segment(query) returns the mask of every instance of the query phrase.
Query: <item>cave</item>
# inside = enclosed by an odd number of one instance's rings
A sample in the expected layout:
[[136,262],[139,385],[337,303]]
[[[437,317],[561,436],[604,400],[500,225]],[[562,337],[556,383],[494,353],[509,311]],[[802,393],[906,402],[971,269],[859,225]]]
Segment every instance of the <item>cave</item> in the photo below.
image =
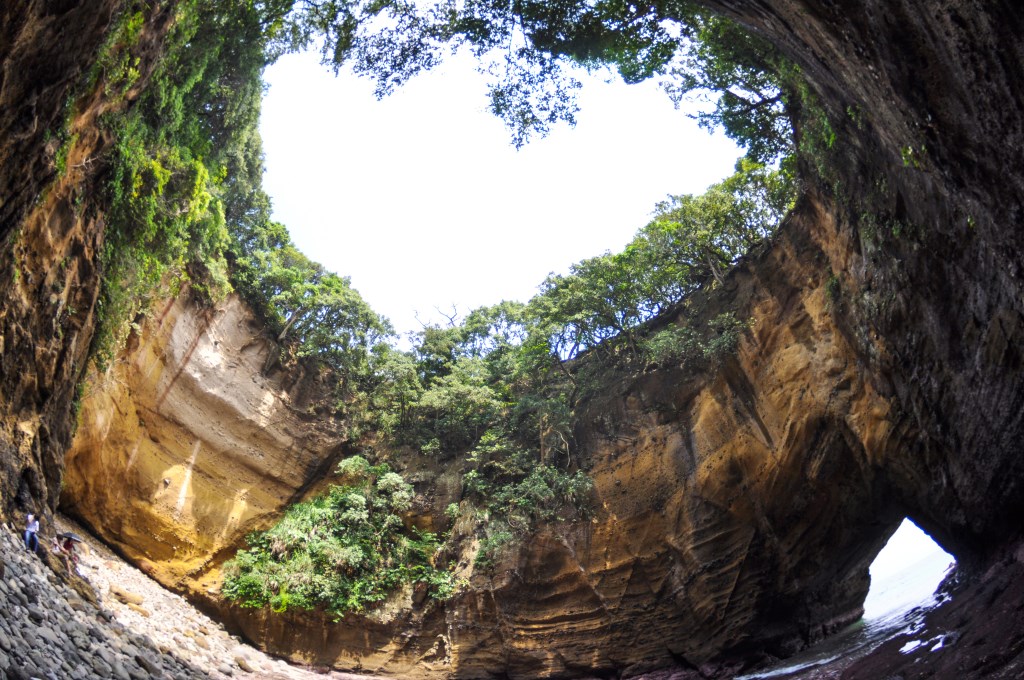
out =
[[954,576],[955,560],[909,519],[904,519],[870,565],[871,585],[865,598],[863,617],[823,640],[793,655],[738,676],[736,680],[763,680],[780,677],[815,677],[815,671],[834,672],[837,659],[860,656],[891,637],[905,633],[910,640],[899,651],[912,651],[930,641],[929,648],[944,642],[942,637],[918,639],[916,634],[925,629],[924,620],[927,613],[949,595],[941,590],[949,585]]
[[[80,196],[100,195],[101,163],[91,162],[113,143],[94,124],[108,104],[98,90],[85,104],[66,173],[56,173],[57,145],[45,132],[60,127],[68,96],[100,48],[120,2],[98,3],[8,3],[0,12],[0,232],[7,265],[0,274],[1,503],[7,520],[26,504],[24,489],[52,513],[60,504],[90,524],[103,540],[212,611],[249,640],[281,656],[411,677],[560,677],[677,672],[681,678],[730,677],[754,660],[790,654],[857,619],[868,588],[868,566],[904,517],[910,517],[955,557],[959,572],[949,599],[924,624],[936,635],[955,632],[948,644],[903,650],[907,639],[894,639],[851,663],[842,677],[1017,677],[1024,659],[1024,552],[1020,522],[1024,506],[1024,255],[1022,233],[1024,182],[1024,16],[1013,2],[933,4],[908,0],[704,2],[777,45],[801,67],[833,126],[827,174],[804,168],[811,181],[772,245],[740,264],[707,299],[706,314],[732,308],[753,319],[733,357],[699,374],[671,367],[626,380],[588,402],[574,426],[603,510],[592,522],[539,533],[508,557],[497,575],[480,576],[444,610],[415,611],[390,620],[334,622],[316,611],[289,619],[225,606],[210,594],[221,562],[243,534],[309,492],[350,446],[319,413],[287,409],[319,387],[313,373],[290,374],[275,364],[274,345],[235,301],[212,313],[171,298],[140,335],[138,359],[121,362],[110,392],[78,395],[96,322],[105,223],[100,210],[80,209]],[[191,478],[197,505],[179,514],[160,483],[199,439],[211,440]],[[157,3],[145,14],[137,77],[144,85],[173,19],[174,3]],[[258,441],[260,456],[243,455]]]
[[872,563],[870,569],[872,584],[864,603],[864,619],[871,620],[890,615],[895,610],[924,601],[936,592],[945,578],[951,575],[956,563],[954,558],[940,547],[909,519],[905,519]]

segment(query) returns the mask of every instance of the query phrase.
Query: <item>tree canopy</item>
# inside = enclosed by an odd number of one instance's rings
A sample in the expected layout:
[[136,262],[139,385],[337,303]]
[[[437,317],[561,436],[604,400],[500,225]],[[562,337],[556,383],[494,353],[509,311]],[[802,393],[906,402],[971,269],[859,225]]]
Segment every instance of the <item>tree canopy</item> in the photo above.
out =
[[682,302],[687,296],[710,281],[721,281],[724,272],[755,244],[770,235],[792,205],[794,189],[793,178],[786,169],[774,170],[741,158],[734,174],[699,195],[672,196],[657,205],[654,217],[620,253],[608,253],[573,264],[568,275],[550,275],[541,287],[541,293],[530,302],[530,310],[540,327],[549,328],[552,353],[567,359],[619,336],[631,342],[635,329]]
[[719,127],[746,149],[752,159],[765,163],[792,150],[791,106],[795,101],[799,72],[772,47],[734,24],[686,1],[626,2],[619,0],[485,0],[414,2],[407,0],[306,0],[296,3],[275,22],[274,47],[281,52],[319,45],[324,63],[338,69],[347,64],[358,73],[374,79],[378,96],[386,95],[417,74],[439,65],[447,53],[466,48],[478,59],[480,70],[488,75],[490,107],[510,128],[515,145],[522,146],[533,133],[545,134],[558,121],[573,123],[578,109],[575,96],[580,84],[567,66],[576,65],[589,69],[613,67],[628,84],[657,77],[676,101],[690,93],[713,101],[713,106],[696,115],[706,127]]
[[[659,77],[676,100],[689,93],[713,99],[713,106],[697,114],[703,126],[719,126],[748,149],[748,158],[763,163],[793,151],[790,118],[796,71],[769,47],[727,21],[698,10],[688,2],[624,3],[617,0],[410,2],[403,0],[192,0],[182,3],[166,55],[136,108],[109,123],[119,139],[112,169],[112,227],[106,256],[115,280],[137,283],[110,287],[104,299],[108,317],[131,318],[133,305],[170,270],[205,272],[201,286],[224,289],[224,253],[232,285],[259,311],[280,341],[294,339],[302,354],[319,356],[340,365],[367,364],[360,358],[391,329],[367,307],[345,278],[326,272],[295,249],[284,227],[270,220],[270,200],[261,188],[262,154],[258,130],[262,69],[283,52],[319,45],[324,61],[337,69],[346,64],[377,81],[377,93],[384,96],[416,74],[437,65],[450,50],[469,49],[489,76],[491,108],[509,124],[516,145],[561,120],[573,121],[577,83],[566,66],[615,67],[627,82]],[[561,351],[590,347],[655,314],[686,286],[677,276],[691,271],[720,275],[737,246],[720,222],[715,243],[697,241],[685,247],[699,248],[670,268],[654,261],[682,242],[654,226],[623,254],[593,258],[577,264],[571,277],[546,281],[546,302],[567,313],[590,294],[589,308],[597,317],[579,320],[574,337]],[[101,62],[110,86],[127,90],[136,76],[129,46],[137,37],[140,13],[129,9],[117,38]],[[649,272],[640,283],[610,293],[582,285],[618,275],[621,268]],[[711,196],[690,207],[665,204],[662,211],[711,210]]]

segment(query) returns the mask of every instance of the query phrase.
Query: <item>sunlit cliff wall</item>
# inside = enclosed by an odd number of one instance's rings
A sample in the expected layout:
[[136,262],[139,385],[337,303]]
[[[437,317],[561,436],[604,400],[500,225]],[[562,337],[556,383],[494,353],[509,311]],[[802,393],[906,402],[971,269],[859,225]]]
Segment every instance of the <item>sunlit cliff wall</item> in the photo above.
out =
[[328,392],[315,371],[277,369],[264,374],[269,353],[277,348],[235,295],[210,308],[194,302],[187,291],[160,308],[129,343],[131,349],[103,375],[91,375],[83,401],[78,432],[66,458],[62,508],[86,520],[102,538],[120,548],[165,583],[175,586],[186,575],[198,577],[213,554],[237,547],[249,531],[266,527],[285,505],[301,497],[306,488],[323,478],[343,452],[343,424],[330,410],[317,412]]
[[[0,9],[0,250],[3,254],[0,270],[0,510],[5,514],[30,510],[47,515],[55,506],[61,481],[63,457],[75,424],[75,389],[84,371],[95,327],[101,273],[98,260],[103,241],[104,217],[95,200],[103,165],[98,161],[110,142],[99,129],[96,119],[115,104],[106,100],[101,88],[86,92],[81,86],[101,47],[119,3],[112,0],[92,2],[6,2]],[[138,42],[140,83],[144,83],[170,18],[167,6],[157,6],[145,19]],[[130,89],[116,106],[128,105],[139,91]],[[64,172],[58,172],[58,154],[62,155]]]
[[[408,676],[437,674],[479,678],[496,672],[522,677],[571,674],[582,669],[642,671],[677,664],[719,666],[721,652],[747,649],[787,654],[856,618],[868,586],[867,566],[903,515],[889,504],[879,470],[903,445],[904,432],[892,426],[891,405],[863,377],[857,356],[835,324],[836,305],[824,254],[806,234],[833,226],[822,205],[808,199],[791,218],[777,242],[748,259],[704,305],[707,316],[729,309],[752,322],[735,355],[701,372],[668,366],[616,381],[585,410],[577,426],[578,453],[595,481],[596,511],[591,519],[549,528],[506,555],[496,569],[473,572],[468,588],[446,605],[417,602],[405,592],[380,613],[334,622],[319,615],[248,613],[216,602],[220,554],[324,472],[337,446],[323,420],[303,415],[289,393],[260,375],[268,345],[237,301],[209,310],[179,298],[148,322],[131,350],[87,395],[77,438],[67,458],[66,506],[164,582],[197,594],[260,645],[296,659]],[[446,480],[416,455],[392,461],[417,481],[419,504],[440,521]],[[293,438],[304,432],[310,441],[302,452]],[[475,545],[465,543],[467,564]]]

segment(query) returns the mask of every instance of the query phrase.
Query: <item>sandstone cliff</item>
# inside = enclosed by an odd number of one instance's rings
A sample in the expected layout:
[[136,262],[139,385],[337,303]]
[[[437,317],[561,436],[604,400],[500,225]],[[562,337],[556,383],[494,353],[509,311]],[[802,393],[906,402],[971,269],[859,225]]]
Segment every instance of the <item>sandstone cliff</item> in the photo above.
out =
[[244,536],[255,528],[265,528],[287,504],[300,498],[308,486],[323,478],[343,451],[342,423],[329,411],[319,417],[314,411],[327,393],[316,371],[262,372],[270,352],[278,351],[235,295],[213,308],[201,306],[186,291],[157,311],[130,342],[130,351],[104,374],[91,376],[82,403],[78,432],[67,455],[61,508],[87,520],[101,538],[114,545],[168,585],[181,585],[186,576],[194,589],[211,557],[241,544]]
[[[328,626],[322,621],[231,614],[250,637],[282,653],[405,674],[511,677],[628,673],[664,666],[727,672],[733,660],[750,654],[786,652],[855,615],[866,590],[865,567],[903,515],[927,529],[983,585],[967,592],[986,598],[1018,592],[1020,521],[1024,507],[1024,354],[1024,253],[1022,243],[1024,116],[1024,19],[1014,3],[772,0],[757,4],[708,0],[785,49],[804,69],[830,114],[835,134],[827,174],[807,194],[770,250],[750,259],[707,304],[754,319],[735,357],[700,375],[665,366],[592,401],[578,426],[601,508],[594,522],[545,530],[442,609],[403,607],[388,619]],[[69,477],[67,499],[99,530],[172,584],[199,577],[237,536],[303,490],[340,444],[328,430],[260,429],[252,404],[308,427],[290,405],[293,377],[234,389],[259,373],[251,362],[215,393],[192,392],[244,355],[241,338],[222,356],[210,346],[231,328],[184,312],[181,301],[144,333],[136,356],[125,363],[138,391],[95,392],[80,429],[85,475]],[[0,220],[7,266],[1,276],[3,347],[0,399],[3,509],[54,503],[73,420],[70,406],[92,330],[102,218],[76,217],[75,196],[89,181],[88,159],[103,145],[84,116],[70,166],[80,168],[42,195],[55,175],[43,131],[61,118],[63,98],[100,42],[113,2],[86,9],[73,3],[29,3],[0,10]],[[994,658],[1008,664],[1021,648],[1022,631],[1008,624]],[[295,439],[316,459],[286,471]],[[265,492],[252,491],[264,468],[285,475]],[[99,486],[123,478],[131,501]],[[239,472],[238,483],[217,475],[219,459]],[[934,654],[907,673],[940,666]],[[247,447],[250,434],[278,456]],[[192,341],[205,352],[185,358]],[[48,65],[34,76],[26,64]]]
[[[91,3],[57,2],[7,2],[0,11],[0,243],[4,265],[0,273],[0,493],[0,506],[5,515],[16,508],[48,513],[56,505],[65,454],[75,424],[74,403],[77,384],[84,373],[95,326],[101,272],[99,261],[104,225],[102,212],[93,200],[102,163],[97,162],[110,142],[97,126],[97,117],[116,104],[107,101],[100,87],[84,91],[85,76],[102,46],[119,3],[114,0]],[[145,19],[138,46],[140,86],[151,67],[171,15],[168,7],[157,7]],[[117,106],[128,104],[138,91],[129,91]],[[58,174],[58,155],[65,171]]]
[[[835,325],[839,302],[830,284],[827,256],[808,235],[834,224],[820,203],[808,199],[794,212],[777,241],[733,272],[704,308],[709,316],[728,306],[753,323],[736,356],[700,374],[669,366],[624,379],[588,406],[577,426],[579,452],[596,484],[597,511],[591,521],[548,528],[513,552],[495,570],[473,573],[469,587],[447,605],[416,606],[406,593],[378,614],[333,622],[323,615],[248,613],[205,598],[206,588],[216,592],[220,554],[324,473],[324,464],[333,461],[329,428],[302,456],[308,466],[296,466],[293,440],[267,434],[285,430],[310,436],[331,423],[296,416],[293,399],[260,376],[267,346],[237,301],[211,311],[179,298],[148,322],[126,358],[91,388],[68,460],[63,505],[167,584],[192,591],[263,647],[294,659],[410,677],[440,674],[459,677],[571,675],[581,670],[638,672],[677,664],[714,668],[730,656],[748,652],[786,655],[859,617],[868,585],[867,566],[904,515],[892,502],[880,471],[891,452],[903,450],[906,433],[892,413],[892,404],[865,380],[853,347]],[[416,473],[422,504],[440,519],[447,479]]]

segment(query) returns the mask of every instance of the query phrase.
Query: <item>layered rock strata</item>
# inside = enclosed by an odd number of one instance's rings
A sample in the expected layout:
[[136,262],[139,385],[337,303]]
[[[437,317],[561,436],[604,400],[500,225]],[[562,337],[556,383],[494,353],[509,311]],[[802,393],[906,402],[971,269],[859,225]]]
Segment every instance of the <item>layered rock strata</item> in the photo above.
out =
[[[116,102],[108,100],[102,86],[86,89],[86,76],[95,61],[121,4],[114,0],[91,2],[10,2],[0,8],[0,249],[4,263],[0,271],[0,512],[31,510],[46,515],[56,506],[63,467],[63,458],[74,428],[76,387],[83,376],[96,322],[96,307],[100,286],[104,219],[96,200],[103,166],[102,156],[110,141],[97,123],[100,116],[111,108],[130,104],[139,89],[128,91]],[[144,19],[137,48],[139,78],[137,87],[142,87],[159,51],[159,43],[174,13],[169,5],[157,5]]]
[[[595,481],[596,511],[592,520],[549,528],[506,555],[496,570],[474,573],[469,588],[449,604],[417,606],[408,592],[372,616],[333,621],[320,614],[249,613],[207,601],[250,638],[271,651],[299,660],[410,677],[436,675],[463,677],[571,675],[581,670],[634,672],[681,663],[694,668],[721,661],[723,652],[787,654],[858,617],[868,583],[866,567],[904,515],[890,504],[880,472],[888,452],[902,449],[905,432],[892,426],[891,404],[863,378],[854,350],[835,324],[837,300],[830,291],[826,256],[807,236],[807,230],[830,220],[820,203],[806,199],[790,219],[778,241],[729,275],[725,287],[705,303],[707,317],[727,306],[752,324],[734,355],[701,371],[668,366],[617,382],[581,414],[576,434],[581,458]],[[201,595],[216,582],[219,555],[317,475],[317,463],[281,477],[292,458],[287,442],[253,447],[251,441],[266,441],[269,422],[299,433],[316,421],[286,421],[293,409],[259,378],[266,352],[237,302],[215,312],[177,300],[145,326],[136,346],[86,400],[80,429],[68,458],[66,505],[164,582]],[[416,473],[421,504],[438,514],[444,478]],[[252,418],[267,400],[277,404],[277,417]],[[306,461],[329,460],[322,450],[304,453]],[[104,488],[110,476],[123,481],[115,489]],[[236,515],[239,498],[245,498],[246,515]]]
[[344,450],[343,424],[331,410],[316,412],[329,393],[315,370],[263,371],[278,349],[235,295],[210,308],[193,301],[187,290],[158,309],[130,342],[131,349],[104,374],[91,376],[82,404],[79,429],[66,458],[62,508],[86,520],[96,533],[168,585],[178,585],[187,574],[191,589],[202,589],[196,579],[205,573],[204,565],[223,550],[237,548],[252,529],[266,527],[289,504],[302,497],[308,487],[324,478]]
[[[414,675],[497,677],[634,673],[661,665],[728,674],[732,660],[785,652],[855,616],[866,588],[865,567],[900,518],[908,514],[984,582],[1016,584],[1019,570],[1012,556],[1024,503],[1024,354],[1024,254],[1022,241],[1024,117],[1024,17],[1012,2],[869,0],[847,3],[776,0],[760,3],[707,0],[780,46],[800,64],[830,117],[825,174],[806,196],[771,248],[734,272],[708,306],[754,320],[735,357],[699,374],[664,366],[593,400],[581,417],[577,436],[598,488],[595,521],[543,530],[443,609],[405,606],[389,618],[331,626],[316,617],[288,619],[234,614],[249,636],[281,652]],[[71,424],[70,403],[92,329],[102,220],[75,218],[75,181],[39,200],[47,179],[45,136],[32,120],[56,121],[71,83],[100,43],[107,9],[88,19],[74,3],[30,3],[2,9],[1,81],[0,151],[3,251],[11,256],[0,281],[4,341],[0,382],[4,508],[54,501]],[[228,543],[214,521],[262,522],[237,504],[246,483],[210,491],[228,480],[209,470],[184,481],[194,452],[215,451],[239,471],[259,469],[242,446],[190,409],[187,397],[157,429],[179,439],[166,453],[152,447],[152,461],[127,487],[154,510],[147,519],[125,518],[132,502],[90,501],[96,481],[69,484],[69,496],[96,527],[120,527],[109,535],[139,559],[158,558],[172,583],[204,573]],[[134,443],[148,436],[148,423],[116,427],[123,450],[96,454],[112,468],[89,468],[86,479],[120,479]],[[45,79],[20,79],[16,66],[45,60],[63,31],[82,30],[77,59],[57,61]],[[163,418],[159,384],[137,403],[111,395],[129,417]],[[266,509],[302,491],[307,468],[270,492]],[[105,442],[95,431],[98,410],[83,420],[82,441]],[[97,148],[81,142],[71,165],[86,169]],[[18,173],[21,154],[35,167],[26,185]],[[196,477],[205,485],[185,512]]]
[[841,295],[837,326],[850,340],[868,380],[893,403],[893,426],[908,431],[903,447],[886,456],[884,471],[894,501],[965,565],[979,568],[997,558],[1021,531],[1016,519],[1024,507],[1024,456],[1020,456],[1024,424],[1024,268],[1024,192],[1024,171],[1018,151],[1024,144],[1024,46],[1016,37],[1024,26],[1024,17],[1013,3],[865,1],[850,4],[777,1],[758,5],[711,0],[707,4],[732,15],[786,50],[799,63],[829,112],[834,138],[826,177],[834,226],[807,232],[826,254]]

